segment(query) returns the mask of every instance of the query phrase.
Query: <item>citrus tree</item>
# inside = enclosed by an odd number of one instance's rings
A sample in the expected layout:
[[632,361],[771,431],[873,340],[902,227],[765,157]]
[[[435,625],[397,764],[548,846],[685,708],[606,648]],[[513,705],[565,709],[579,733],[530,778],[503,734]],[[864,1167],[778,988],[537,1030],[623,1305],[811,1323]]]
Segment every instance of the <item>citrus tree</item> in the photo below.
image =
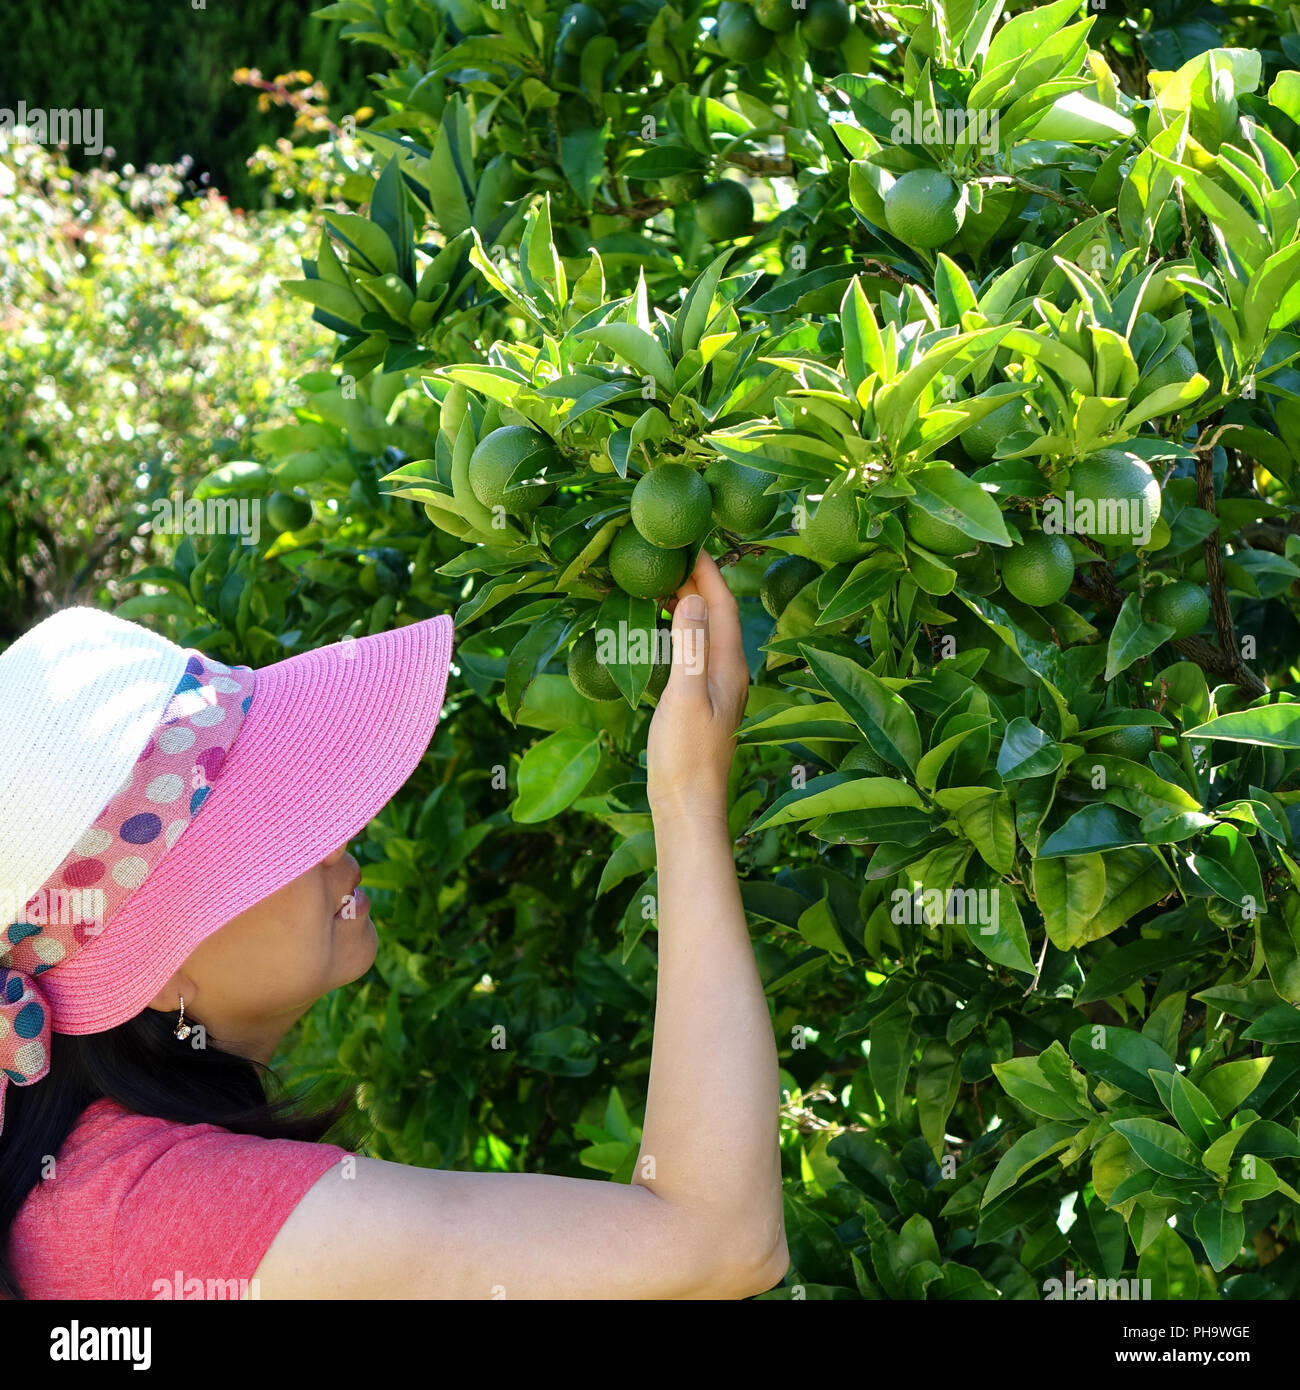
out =
[[[1135,1278],[1156,1298],[1294,1298],[1300,1143],[1300,919],[1295,482],[1300,449],[1300,42],[1289,18],[1230,10],[1127,18],[1065,0],[1020,12],[951,0],[857,12],[834,0],[711,5],[414,5],[347,0],[323,12],[393,57],[377,87],[388,112],[361,134],[375,156],[369,195],[325,216],[317,255],[289,287],[339,339],[333,378],[312,378],[301,424],[210,484],[278,489],[286,535],[245,558],[254,613],[268,572],[285,604],[251,626],[283,645],[452,608],[463,693],[437,746],[444,782],[396,806],[369,846],[378,884],[421,894],[373,993],[319,1010],[303,1055],[325,1069],[338,1035],[364,1019],[343,1061],[380,1078],[386,1152],[412,1160],[630,1173],[638,1139],[657,893],[643,745],[664,672],[664,601],[707,546],[739,597],[753,684],[732,775],[732,826],[744,900],[781,1050],[790,1276],[769,1298],[1057,1298],[1068,1270],[1091,1291]],[[479,1032],[509,1016],[531,1043],[486,1062]],[[420,938],[430,919],[469,952],[461,964]],[[366,551],[376,516],[390,533],[384,562]],[[434,812],[457,797],[452,850]]]

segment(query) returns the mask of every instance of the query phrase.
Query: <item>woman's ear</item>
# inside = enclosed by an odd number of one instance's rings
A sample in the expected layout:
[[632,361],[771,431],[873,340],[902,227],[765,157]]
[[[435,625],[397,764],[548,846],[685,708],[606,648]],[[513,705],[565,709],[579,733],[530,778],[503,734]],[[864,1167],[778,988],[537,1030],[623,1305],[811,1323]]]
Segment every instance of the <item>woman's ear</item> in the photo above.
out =
[[182,996],[187,1002],[187,1007],[192,1005],[197,995],[197,990],[192,979],[183,969],[177,971],[150,1002],[148,1007],[167,1013],[179,1012]]

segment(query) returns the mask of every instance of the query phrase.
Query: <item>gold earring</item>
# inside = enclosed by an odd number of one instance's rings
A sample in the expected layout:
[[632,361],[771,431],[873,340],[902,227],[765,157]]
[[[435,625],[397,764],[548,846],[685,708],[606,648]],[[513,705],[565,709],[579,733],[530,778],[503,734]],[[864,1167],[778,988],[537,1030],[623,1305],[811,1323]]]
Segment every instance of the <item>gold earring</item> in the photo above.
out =
[[174,1028],[174,1035],[179,1041],[184,1041],[190,1037],[193,1031],[192,1026],[184,1021],[184,1001],[182,995],[180,1001],[180,1016]]

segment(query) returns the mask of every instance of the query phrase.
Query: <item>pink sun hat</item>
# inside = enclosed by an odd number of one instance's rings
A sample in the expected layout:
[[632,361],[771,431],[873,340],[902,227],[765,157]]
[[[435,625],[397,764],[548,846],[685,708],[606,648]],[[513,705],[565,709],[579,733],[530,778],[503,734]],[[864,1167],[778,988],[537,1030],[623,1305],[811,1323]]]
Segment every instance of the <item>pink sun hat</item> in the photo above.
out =
[[0,654],[0,1018],[0,1125],[6,1084],[31,1084],[47,1075],[50,1031],[84,1035],[110,1029],[143,1011],[200,941],[355,837],[407,780],[430,742],[443,705],[455,630],[447,614],[372,636],[346,640],[257,669],[226,665],[129,622],[91,608],[69,608],[44,620]]

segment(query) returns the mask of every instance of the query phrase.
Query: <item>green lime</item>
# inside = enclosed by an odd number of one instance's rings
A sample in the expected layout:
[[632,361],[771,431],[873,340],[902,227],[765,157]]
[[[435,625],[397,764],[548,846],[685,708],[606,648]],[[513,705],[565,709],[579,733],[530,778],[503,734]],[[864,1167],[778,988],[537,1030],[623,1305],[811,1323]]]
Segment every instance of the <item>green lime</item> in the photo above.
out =
[[565,55],[579,57],[586,44],[606,30],[606,22],[599,12],[585,3],[576,3],[568,6],[562,14],[557,41]]
[[774,495],[766,495],[766,489],[772,481],[772,475],[726,458],[718,458],[705,469],[704,478],[712,497],[712,515],[718,525],[743,537],[751,537],[763,531],[771,522],[777,510],[779,499]]
[[1024,408],[1020,400],[1016,399],[996,409],[961,432],[958,438],[968,457],[978,466],[986,466],[994,461],[996,446],[1008,435],[1023,427],[1025,422]]
[[826,50],[837,48],[847,36],[852,25],[851,12],[843,0],[809,0],[800,25],[800,31],[805,42],[811,49]]
[[756,18],[763,27],[775,33],[787,32],[794,27],[800,15],[800,10],[796,8],[792,0],[754,0],[753,10]]
[[951,556],[972,550],[977,544],[971,537],[957,528],[935,517],[914,503],[909,502],[905,505],[903,518],[906,532],[912,541],[920,547],[937,555]]
[[752,198],[747,187],[738,181],[724,178],[709,184],[696,200],[694,206],[697,225],[704,236],[711,242],[728,241],[743,235],[753,222],[754,210]]
[[952,240],[960,230],[964,219],[964,207],[960,202],[960,188],[948,176],[937,170],[919,169],[903,173],[889,189],[884,198],[885,219],[891,233],[907,246],[924,249],[934,249]]
[[1153,368],[1143,373],[1130,398],[1130,407],[1138,405],[1156,390],[1163,387],[1186,382],[1198,371],[1195,356],[1184,345],[1178,345],[1172,354],[1166,357]]
[[773,562],[763,574],[760,586],[760,599],[764,608],[771,617],[778,618],[798,592],[821,575],[822,571],[813,560],[798,555],[785,555]]
[[722,0],[718,12],[716,35],[719,46],[726,57],[734,62],[749,63],[762,58],[773,44],[772,32],[761,24],[748,4]]
[[650,543],[667,550],[694,544],[708,532],[711,522],[712,497],[705,479],[693,468],[683,463],[664,463],[653,468],[638,481],[633,491],[630,506],[633,527]]
[[1100,450],[1088,456],[1074,467],[1070,482],[1073,499],[1073,526],[1075,531],[1092,537],[1105,547],[1114,548],[1146,544],[1161,512],[1161,493],[1159,483],[1146,463],[1121,449]]
[[569,651],[567,666],[569,678],[575,689],[588,700],[605,701],[619,698],[620,692],[605,664],[599,660],[597,639],[594,631],[588,631],[575,641]]
[[706,185],[705,176],[699,171],[690,171],[669,176],[658,181],[657,188],[658,196],[669,204],[676,205],[692,200],[702,193]]
[[1147,755],[1155,748],[1154,738],[1155,730],[1147,726],[1127,726],[1089,741],[1086,745],[1086,750],[1106,755],[1122,757],[1141,762],[1146,760]]
[[[524,515],[537,509],[554,492],[554,484],[545,481],[544,470],[558,466],[559,456],[551,440],[544,434],[525,426],[510,425],[498,428],[479,441],[470,458],[468,476],[471,489],[481,504],[490,508],[500,505],[508,515]],[[510,486],[511,475],[520,467],[524,470],[519,481]]]
[[1209,620],[1211,613],[1210,601],[1204,589],[1191,581],[1177,580],[1153,590],[1146,595],[1142,607],[1143,616],[1153,622],[1174,628],[1173,640],[1183,640],[1196,634]]
[[659,598],[674,592],[685,580],[688,555],[686,549],[665,549],[654,545],[643,537],[634,525],[621,527],[609,550],[609,568],[614,581],[623,591],[636,597]]
[[280,533],[297,531],[309,525],[313,519],[313,509],[309,501],[292,493],[276,491],[270,494],[265,503],[266,518],[271,528]]
[[371,598],[380,596],[381,588],[376,564],[360,565],[358,583],[362,593]]
[[1013,597],[1030,606],[1041,607],[1058,602],[1068,591],[1073,581],[1075,565],[1068,543],[1058,534],[1033,532],[1003,555],[1001,569],[1003,584]]
[[857,492],[851,488],[841,489],[823,496],[806,528],[806,537],[816,554],[836,564],[861,559],[871,547],[858,536]]
[[898,775],[875,752],[869,744],[863,743],[852,748],[839,765],[838,770],[842,772],[855,771],[863,771],[878,775]]

